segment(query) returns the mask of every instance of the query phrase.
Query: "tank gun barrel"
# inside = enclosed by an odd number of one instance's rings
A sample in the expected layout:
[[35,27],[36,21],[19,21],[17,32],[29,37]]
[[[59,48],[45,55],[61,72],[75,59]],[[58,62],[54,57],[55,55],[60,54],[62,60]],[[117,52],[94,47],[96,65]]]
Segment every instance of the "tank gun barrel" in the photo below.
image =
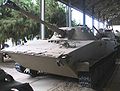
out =
[[41,20],[39,16],[33,14],[33,13],[26,11],[25,10],[21,8],[16,4],[10,0],[5,0],[5,1],[0,7],[5,7],[13,9],[20,12],[24,15],[27,16],[27,17],[32,19],[36,21],[37,22],[41,23],[48,27],[48,28],[54,32],[56,32],[62,36],[60,37],[65,37],[66,36],[66,32],[61,29],[58,28],[58,27],[48,23],[42,20]]
[[92,27],[100,34],[101,34],[98,29],[94,26]]

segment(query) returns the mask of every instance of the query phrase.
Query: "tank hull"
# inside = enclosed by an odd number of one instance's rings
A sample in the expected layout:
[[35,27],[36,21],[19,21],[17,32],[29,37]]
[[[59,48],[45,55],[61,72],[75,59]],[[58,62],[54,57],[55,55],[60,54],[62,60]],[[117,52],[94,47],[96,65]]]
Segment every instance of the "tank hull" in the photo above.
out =
[[77,78],[77,76],[73,70],[69,68],[67,64],[66,64],[63,66],[58,66],[57,62],[56,61],[57,59],[56,58],[48,57],[37,56],[29,55],[25,54],[27,55],[23,54],[9,53],[9,54],[12,58],[13,59],[17,62],[21,64],[23,66],[27,68],[34,69],[32,70],[37,70],[41,72],[45,72],[46,73],[59,75],[66,76],[70,77]]
[[[99,40],[101,41],[94,41],[90,42],[83,46],[77,48],[77,49],[71,51],[66,55],[69,55],[69,62],[63,62],[60,66],[57,62],[58,59],[60,59],[53,56],[49,57],[51,56],[46,56],[32,55],[25,53],[26,54],[22,53],[8,52],[6,51],[11,57],[14,61],[18,63],[27,68],[28,68],[42,72],[53,74],[64,76],[76,78],[78,78],[78,72],[86,70],[89,71],[89,66],[91,66],[95,63],[99,61],[101,59],[109,55],[113,52],[115,51],[115,47],[114,42],[110,41],[106,40],[108,41],[102,40],[103,41]],[[82,62],[88,62],[89,64],[87,65]],[[80,42],[83,43],[85,42]],[[69,51],[69,48],[68,49]]]

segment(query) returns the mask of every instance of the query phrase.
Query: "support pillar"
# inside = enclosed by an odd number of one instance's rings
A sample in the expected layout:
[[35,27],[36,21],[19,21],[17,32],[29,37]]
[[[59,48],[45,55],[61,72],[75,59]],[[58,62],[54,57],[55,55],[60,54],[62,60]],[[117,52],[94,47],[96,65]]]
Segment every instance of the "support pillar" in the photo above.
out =
[[105,20],[103,23],[103,30],[105,27]]
[[85,1],[87,0],[83,0],[83,24],[84,28],[86,24],[86,20],[85,11],[86,7],[85,6]]
[[72,19],[70,18],[72,18],[71,7],[69,5],[68,10],[69,14],[68,12],[69,18],[69,22],[68,26],[71,27],[71,23]]
[[100,12],[98,12],[98,29],[100,29]]
[[68,27],[68,6],[66,4],[66,27]]
[[105,16],[103,14],[103,30],[105,27]]
[[[41,6],[40,4],[41,8],[40,6],[41,14],[41,18],[40,16],[41,20],[43,20],[44,22],[45,18],[45,0],[40,0],[40,2]],[[41,39],[45,39],[45,27],[42,23],[41,26]]]
[[67,27],[71,27],[72,16],[70,4],[69,2],[69,6],[66,6],[66,13],[67,11],[66,16],[66,25]]
[[93,28],[94,24],[94,5],[92,8],[92,28],[94,34],[94,26]]

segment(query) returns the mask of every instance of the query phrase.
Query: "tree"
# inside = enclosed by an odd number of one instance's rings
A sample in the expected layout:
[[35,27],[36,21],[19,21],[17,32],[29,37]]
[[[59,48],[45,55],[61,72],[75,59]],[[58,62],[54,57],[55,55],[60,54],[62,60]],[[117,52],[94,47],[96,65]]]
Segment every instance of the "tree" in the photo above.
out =
[[[46,5],[45,8],[45,13],[46,11],[45,16],[45,20],[50,23],[54,25],[59,27],[63,27],[66,26],[66,16],[65,7],[61,5],[55,0],[46,0],[45,5]],[[53,32],[47,29],[46,30],[46,38],[48,35],[52,35],[53,33]]]
[[[31,19],[29,19],[25,16],[24,16],[18,12],[10,9],[8,8],[1,8],[0,11],[1,12],[0,19],[0,42],[3,43],[7,40],[7,39],[12,38],[13,42],[15,42],[17,45],[17,41],[21,40],[20,39],[25,42],[26,42],[26,38],[28,40],[32,39],[37,35],[39,34],[39,30],[40,24],[36,22]],[[62,25],[62,27],[66,25],[66,18],[65,11],[64,7],[60,5],[54,0],[46,0],[46,4],[45,11],[46,9],[45,13],[46,11],[45,17],[46,17],[45,19],[46,21],[56,25],[56,26],[61,27]],[[37,15],[40,15],[39,8],[39,0],[36,0],[36,4],[33,4],[32,0],[14,0],[14,2],[18,4],[21,7],[27,11],[32,12]],[[46,37],[48,37],[48,35],[52,32],[50,31],[49,31],[46,27]]]
[[[12,41],[16,43],[17,45],[17,41],[21,40],[20,39],[24,41],[25,42],[26,42],[25,37],[28,39],[33,39],[35,35],[36,36],[38,34],[39,30],[38,23],[32,21],[32,19],[29,19],[16,11],[6,8],[1,8],[0,11],[1,11],[0,20],[0,41],[2,45],[7,39],[12,38]],[[21,2],[20,3],[19,2],[20,6],[26,8],[26,10],[28,9],[25,7],[28,7],[27,5],[29,4],[27,3],[28,4]],[[30,12],[32,12],[36,7],[35,8],[31,8],[31,10],[29,9]]]

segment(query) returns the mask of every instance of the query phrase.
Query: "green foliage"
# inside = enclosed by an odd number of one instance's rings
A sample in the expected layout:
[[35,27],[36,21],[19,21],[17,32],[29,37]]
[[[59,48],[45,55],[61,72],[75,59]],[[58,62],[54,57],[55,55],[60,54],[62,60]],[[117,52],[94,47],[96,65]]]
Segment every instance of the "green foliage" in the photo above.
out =
[[[46,0],[45,5],[46,5],[45,8],[45,13],[46,11],[45,16],[45,20],[50,23],[54,25],[59,27],[63,27],[66,26],[66,16],[65,7],[59,4],[58,3],[56,0]],[[54,33],[46,28],[46,34],[45,32],[46,36],[47,37],[48,37],[52,35]]]
[[[31,20],[26,20],[22,18],[15,18],[17,19],[13,18],[10,18],[5,20],[1,19],[0,22],[0,27],[1,25],[0,29],[0,31],[1,29],[0,34],[4,35],[2,37],[6,39],[4,40],[11,38],[16,42],[20,39],[24,40],[24,37],[27,37],[27,39],[32,39],[35,35],[36,37],[36,31],[37,33],[39,29],[36,28],[38,28],[36,23]],[[1,41],[4,39],[0,38]]]
[[[23,39],[21,40],[26,41],[25,38],[27,38],[29,40],[34,38],[34,37],[40,33],[39,28],[40,26],[41,25],[31,19],[29,19],[21,14],[21,13],[18,12],[7,8],[0,8],[0,43],[4,43],[7,39],[12,38],[13,42],[17,43],[18,40]],[[46,1],[45,4],[46,2],[45,11],[45,21],[49,22],[57,26],[62,27],[66,25],[66,21],[65,8],[63,6],[58,4],[59,3],[54,0],[44,0]],[[32,12],[37,15],[40,15],[40,11],[39,2],[40,4],[39,0],[36,0],[36,4],[33,3],[32,0],[12,0],[25,10],[31,12]],[[51,30],[50,32],[46,27],[46,35],[47,37],[51,34]]]
[[[17,43],[17,41],[21,39],[22,40],[25,42],[25,40],[26,42],[25,37],[29,40],[34,38],[39,32],[39,26],[38,28],[39,24],[37,22],[33,22],[33,20],[31,19],[29,19],[18,12],[8,8],[0,8],[0,14],[1,12],[0,17],[0,43],[3,44],[7,39],[12,38],[12,41],[16,43]],[[21,7],[26,10],[30,12],[35,12],[37,15],[39,10],[38,8],[38,5],[33,4],[31,1],[32,0],[14,0],[14,2],[18,4]]]
[[45,9],[47,13],[46,14],[46,20],[51,23],[58,26],[59,27],[67,26],[66,25],[66,19],[65,8],[61,5],[57,4],[59,3],[54,0],[46,0],[46,5]]

